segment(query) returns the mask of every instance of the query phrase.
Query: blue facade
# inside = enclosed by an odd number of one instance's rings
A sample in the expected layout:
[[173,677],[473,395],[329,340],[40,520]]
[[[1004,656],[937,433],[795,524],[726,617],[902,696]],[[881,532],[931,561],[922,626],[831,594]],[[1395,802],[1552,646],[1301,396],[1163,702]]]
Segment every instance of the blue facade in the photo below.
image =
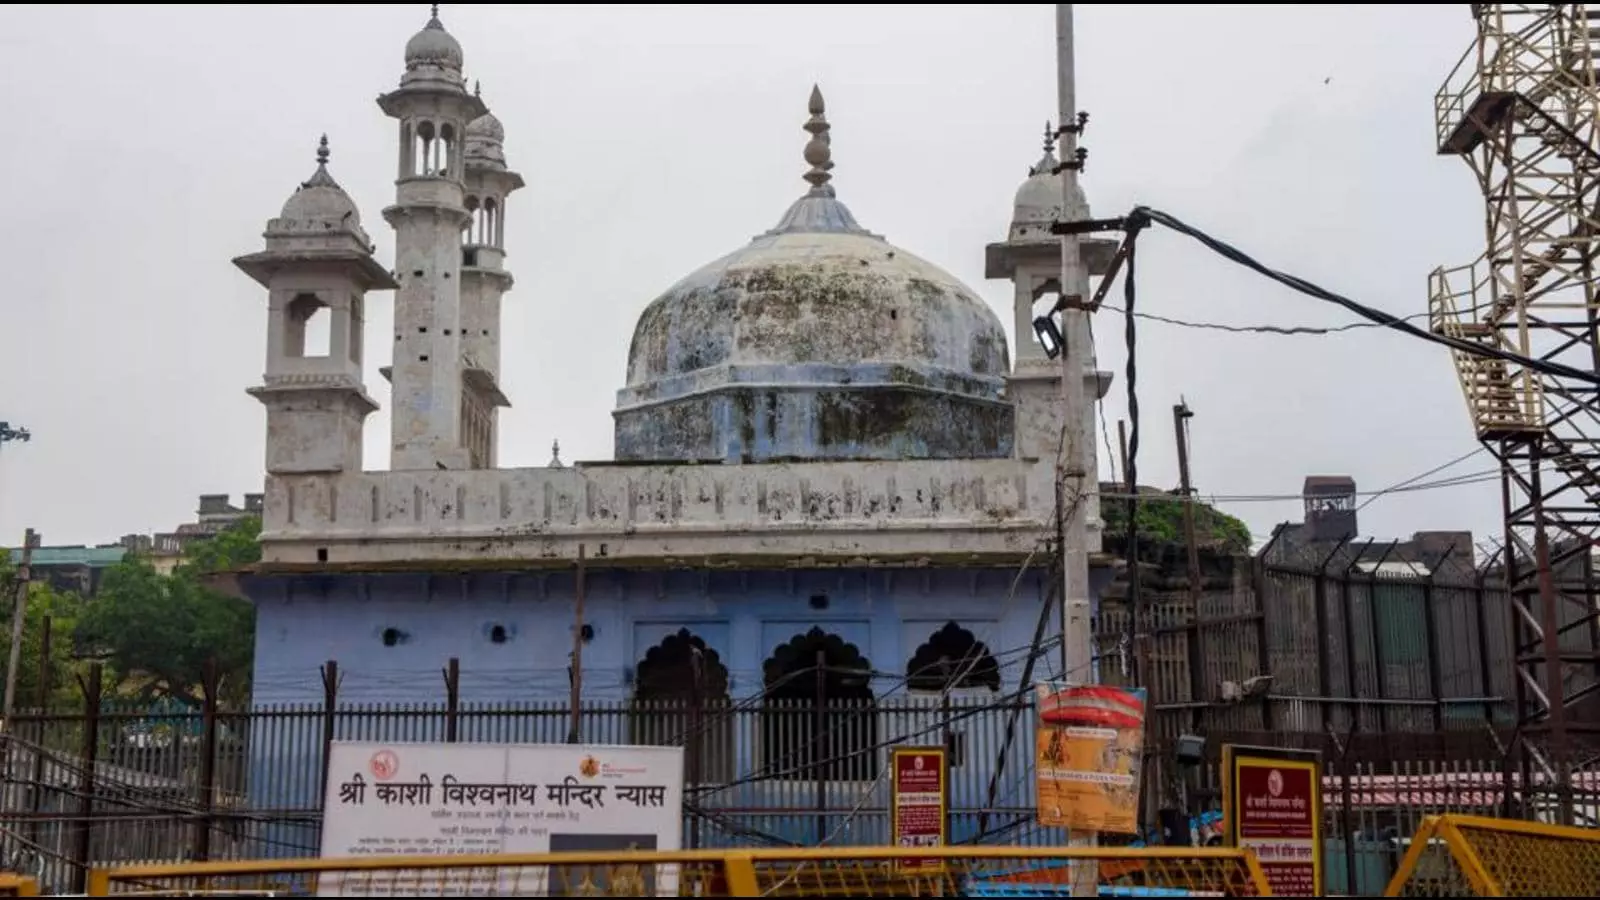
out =
[[[994,707],[1019,690],[1047,589],[1045,569],[888,569],[749,571],[624,571],[590,568],[586,575],[582,694],[586,704],[684,696],[681,687],[656,690],[686,640],[699,648],[702,672],[693,695],[710,709],[719,703],[743,711],[700,726],[714,748],[701,764],[700,783],[732,785],[700,800],[705,807],[738,810],[741,824],[807,843],[874,790],[871,807],[885,806],[887,777],[878,777],[890,743],[939,744],[965,733],[960,770],[951,772],[952,809],[975,811],[954,817],[955,840],[974,830],[998,756],[1007,713]],[[571,570],[550,573],[354,574],[255,577],[245,586],[258,607],[255,706],[320,705],[324,696],[320,666],[338,661],[338,705],[405,704],[439,708],[445,697],[441,671],[452,657],[461,661],[460,700],[466,706],[564,701],[570,693],[568,666],[573,641],[575,576]],[[786,770],[762,748],[782,743],[784,725],[764,724],[754,713],[766,697],[785,694],[801,705],[816,696],[817,648],[826,648],[825,671],[841,677],[824,690],[852,694],[825,733],[840,731],[824,752],[857,758],[828,773],[825,802],[836,814],[758,814],[765,808],[815,809],[815,777],[761,777]],[[259,809],[315,808],[320,791],[320,724],[306,718],[303,735],[257,733],[251,739],[251,804]],[[463,717],[460,741],[561,742],[568,734],[564,715]],[[953,634],[988,655],[960,670],[977,678],[946,694],[925,680],[907,683],[908,667],[922,649],[921,672],[942,646],[947,656]],[[344,716],[336,724],[342,739],[442,740],[443,718],[376,719]],[[675,721],[641,725],[616,714],[585,719],[583,741],[681,743],[682,714]],[[1031,805],[1032,717],[1021,713],[995,806]],[[883,817],[855,817],[835,842],[870,843],[885,840]],[[313,830],[295,835],[286,825],[262,853],[315,852]],[[1058,651],[1047,650],[1034,668],[1035,680],[1055,676]],[[703,831],[705,846],[728,839],[711,831]],[[793,713],[799,729],[809,728],[810,714]],[[1046,638],[1057,634],[1057,616],[1051,612]],[[806,670],[785,681],[783,668]]]

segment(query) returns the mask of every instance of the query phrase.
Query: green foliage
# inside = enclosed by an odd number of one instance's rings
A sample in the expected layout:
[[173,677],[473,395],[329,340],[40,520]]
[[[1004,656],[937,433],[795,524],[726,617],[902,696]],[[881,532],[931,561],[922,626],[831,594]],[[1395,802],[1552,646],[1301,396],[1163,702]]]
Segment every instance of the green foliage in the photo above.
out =
[[[1140,494],[1137,515],[1137,531],[1141,541],[1180,544],[1184,541],[1184,503],[1179,499],[1167,493],[1150,492]],[[1195,529],[1199,545],[1223,552],[1248,552],[1251,544],[1250,531],[1245,523],[1206,504],[1195,501]],[[1126,533],[1127,524],[1127,501],[1119,498],[1102,501],[1101,513],[1105,524],[1105,534],[1116,538]]]
[[[77,702],[82,697],[77,675],[81,669],[73,655],[73,633],[85,603],[77,595],[53,589],[47,582],[35,581],[30,587],[19,661],[15,706],[22,710],[37,707],[43,702],[46,708],[55,708]],[[0,606],[5,612],[0,627],[0,666],[5,665],[10,653],[12,613],[16,595],[15,571],[8,560],[0,555],[0,592],[4,593]],[[48,665],[41,667],[46,619],[50,626],[50,649]],[[40,677],[47,679],[48,693],[41,698]]]
[[254,609],[248,602],[213,589],[204,581],[207,575],[240,567],[259,560],[259,519],[250,518],[213,537],[192,543],[171,575],[160,574],[148,560],[134,554],[105,572],[98,594],[78,622],[77,641],[98,651],[118,674],[118,688],[130,688],[144,699],[163,697],[199,704],[207,662],[214,662],[219,678],[219,701],[234,706],[247,698],[254,643]]

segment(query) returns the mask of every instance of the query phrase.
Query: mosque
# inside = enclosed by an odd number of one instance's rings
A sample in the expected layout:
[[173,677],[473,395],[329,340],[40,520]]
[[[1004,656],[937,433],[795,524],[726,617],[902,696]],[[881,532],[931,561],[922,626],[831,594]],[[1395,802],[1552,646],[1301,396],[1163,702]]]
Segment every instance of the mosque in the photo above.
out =
[[[803,190],[758,237],[667,287],[638,317],[614,412],[614,461],[497,469],[498,417],[511,404],[501,384],[501,303],[512,287],[506,215],[525,182],[510,166],[503,123],[467,85],[462,45],[443,27],[437,8],[406,46],[400,83],[377,103],[398,125],[396,197],[381,213],[396,235],[393,267],[380,263],[358,206],[335,179],[325,138],[312,173],[267,223],[264,248],[234,262],[268,292],[269,326],[264,381],[249,392],[267,408],[263,559],[239,583],[258,610],[254,705],[321,704],[320,666],[336,661],[340,704],[437,702],[446,661],[459,660],[463,705],[565,701],[576,680],[585,704],[668,701],[753,707],[822,697],[852,723],[825,780],[841,797],[878,779],[886,744],[927,727],[916,718],[862,715],[874,703],[925,704],[1001,697],[1018,690],[1049,588],[1063,415],[1093,416],[1093,408],[1062,411],[1059,364],[1032,339],[1035,304],[1059,292],[1059,245],[1050,223],[1090,215],[1081,195],[1063,215],[1063,186],[1049,146],[1017,192],[1009,235],[984,249],[988,277],[1013,283],[1014,361],[1003,322],[969,286],[861,224],[837,193],[824,96],[813,87],[803,123]],[[368,294],[394,291],[389,470],[362,469],[363,422],[378,406],[363,380]],[[732,721],[703,743],[690,778],[720,784],[806,744],[814,719],[781,729]],[[263,739],[251,745],[253,803],[282,808],[305,789],[265,775],[310,746]],[[649,742],[678,731],[639,712],[625,722],[593,716],[581,723],[583,740]],[[565,740],[565,722],[553,722],[470,737],[461,740]],[[1091,398],[1103,395],[1111,380],[1087,352],[1070,354]],[[981,783],[998,750],[972,751],[953,790]],[[329,317],[329,352],[308,355],[307,322]],[[1090,509],[1090,550],[1099,549],[1099,511]],[[1096,472],[1093,443],[1074,450]],[[1110,576],[1102,566],[1091,579],[1097,593]],[[1060,634],[1052,614],[1045,641]]]

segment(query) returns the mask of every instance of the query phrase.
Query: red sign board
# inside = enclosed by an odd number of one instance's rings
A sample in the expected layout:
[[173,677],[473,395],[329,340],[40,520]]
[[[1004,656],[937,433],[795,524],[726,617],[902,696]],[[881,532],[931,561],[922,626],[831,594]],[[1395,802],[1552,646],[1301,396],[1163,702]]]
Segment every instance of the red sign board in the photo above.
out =
[[[901,847],[942,847],[946,841],[947,782],[947,757],[944,748],[896,747],[891,754],[892,791],[891,844]],[[897,862],[902,871],[926,871],[940,868],[942,860],[909,858]]]
[[1274,896],[1321,896],[1322,816],[1320,759],[1317,753],[1278,749],[1224,746],[1224,755],[1227,828],[1231,845],[1254,851]]

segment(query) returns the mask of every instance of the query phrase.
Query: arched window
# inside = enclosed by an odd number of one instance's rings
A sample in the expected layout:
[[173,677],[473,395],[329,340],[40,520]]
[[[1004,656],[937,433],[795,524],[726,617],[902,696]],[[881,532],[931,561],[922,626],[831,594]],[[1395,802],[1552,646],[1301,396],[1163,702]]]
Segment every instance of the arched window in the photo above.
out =
[[871,665],[856,647],[836,635],[814,628],[779,647],[764,664],[765,692],[763,700],[761,737],[762,765],[758,772],[766,777],[810,781],[870,781],[876,779],[879,765],[878,722],[871,682]]
[[286,357],[297,358],[328,357],[331,350],[331,316],[325,303],[316,294],[303,293],[295,296],[287,305],[283,322],[283,352]]
[[734,714],[729,700],[729,673],[716,651],[687,629],[680,629],[650,649],[636,667],[629,722],[631,744],[686,747],[686,777],[691,784],[727,783],[736,777]]
[[977,639],[973,633],[949,621],[919,646],[906,666],[907,690],[923,692],[939,692],[985,688],[997,693],[1002,687],[999,666],[986,645]]

